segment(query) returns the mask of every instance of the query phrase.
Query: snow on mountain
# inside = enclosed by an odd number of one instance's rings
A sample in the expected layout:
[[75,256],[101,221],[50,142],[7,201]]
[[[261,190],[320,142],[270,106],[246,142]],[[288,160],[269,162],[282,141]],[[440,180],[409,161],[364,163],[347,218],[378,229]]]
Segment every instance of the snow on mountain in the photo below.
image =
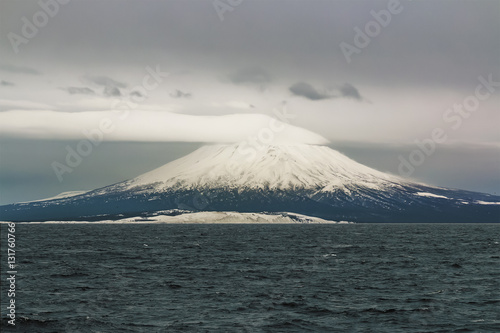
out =
[[57,195],[52,197],[25,202],[23,203],[35,202],[52,200],[66,198],[79,195],[88,192],[86,191],[68,191],[60,193]]
[[417,192],[416,195],[421,196],[435,198],[450,199],[447,197],[442,195],[438,195],[431,193],[421,192]]
[[306,216],[300,214],[286,213],[274,214],[252,213],[205,211],[203,212],[192,212],[173,216],[165,215],[161,215],[145,218],[137,218],[137,217],[118,220],[117,222],[133,222],[156,223],[339,223],[341,222],[330,221],[319,218]]
[[156,192],[175,189],[235,188],[275,190],[295,190],[302,189],[332,192],[339,190],[349,193],[351,189],[363,187],[378,190],[395,187],[402,181],[399,177],[389,175],[367,167],[352,160],[344,155],[325,146],[305,145],[275,145],[263,146],[259,149],[255,149],[246,144],[216,145],[205,146],[188,155],[128,181],[117,185],[123,190],[133,190],[143,187]]

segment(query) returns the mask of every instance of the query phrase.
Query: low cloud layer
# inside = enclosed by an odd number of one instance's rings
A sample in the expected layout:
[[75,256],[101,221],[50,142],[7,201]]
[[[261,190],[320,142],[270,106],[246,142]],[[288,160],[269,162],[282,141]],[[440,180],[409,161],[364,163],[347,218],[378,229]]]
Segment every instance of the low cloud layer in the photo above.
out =
[[240,84],[253,85],[263,88],[267,84],[271,82],[271,77],[269,73],[263,69],[259,67],[249,67],[238,71],[229,76],[232,83],[236,84]]
[[34,75],[40,75],[40,72],[35,69],[29,67],[23,66],[19,66],[8,64],[0,64],[0,71],[23,74]]
[[228,143],[244,141],[251,137],[255,140],[260,140],[262,144],[277,143],[310,144],[324,144],[328,142],[325,138],[308,130],[291,125],[266,115],[254,114],[247,114],[216,116],[195,116],[163,112],[136,110],[127,112],[121,111],[79,112],[77,113],[35,110],[37,111],[8,111],[0,113],[0,139],[72,140],[89,139],[100,136],[97,132],[102,133],[102,141],[155,142],[185,142]]
[[14,110],[18,109],[27,110],[47,110],[51,108],[48,104],[40,103],[24,100],[1,99],[0,100],[0,111]]

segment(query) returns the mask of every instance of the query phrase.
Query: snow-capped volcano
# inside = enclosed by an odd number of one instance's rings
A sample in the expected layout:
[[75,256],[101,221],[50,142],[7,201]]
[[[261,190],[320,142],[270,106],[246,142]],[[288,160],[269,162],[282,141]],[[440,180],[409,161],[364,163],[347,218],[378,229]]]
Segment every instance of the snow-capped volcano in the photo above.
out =
[[90,219],[113,218],[153,214],[154,212],[179,209],[193,211],[284,212],[290,212],[334,220],[375,222],[500,222],[500,197],[472,192],[433,187],[408,181],[367,167],[328,147],[312,145],[270,145],[257,147],[243,144],[204,146],[188,155],[133,179],[74,196],[50,200],[4,206],[0,208],[0,218],[4,220]]

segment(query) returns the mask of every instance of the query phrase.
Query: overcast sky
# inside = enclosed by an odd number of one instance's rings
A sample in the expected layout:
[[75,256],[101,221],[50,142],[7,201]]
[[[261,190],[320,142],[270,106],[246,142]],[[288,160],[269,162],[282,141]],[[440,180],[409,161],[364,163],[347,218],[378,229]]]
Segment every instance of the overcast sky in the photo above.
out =
[[[401,156],[407,159],[415,147],[415,140],[428,140],[436,128],[440,128],[446,137],[422,165],[416,167],[411,177],[434,184],[493,193],[500,191],[500,1],[401,1],[399,5],[392,1],[260,1],[250,0],[184,1],[89,1],[73,0],[66,4],[53,1],[11,1],[1,0],[0,10],[0,204],[43,197],[71,190],[86,190],[132,177],[189,152],[204,143],[240,141],[268,124],[280,109],[290,116],[279,119],[287,126],[281,137],[287,140],[317,144],[327,144],[368,165],[397,174]],[[110,119],[112,129],[103,138],[107,143],[99,146],[60,182],[50,163],[65,160],[67,145],[74,147],[105,118]],[[475,99],[478,103],[471,112],[455,113],[452,107]],[[479,84],[483,99],[475,98]]]

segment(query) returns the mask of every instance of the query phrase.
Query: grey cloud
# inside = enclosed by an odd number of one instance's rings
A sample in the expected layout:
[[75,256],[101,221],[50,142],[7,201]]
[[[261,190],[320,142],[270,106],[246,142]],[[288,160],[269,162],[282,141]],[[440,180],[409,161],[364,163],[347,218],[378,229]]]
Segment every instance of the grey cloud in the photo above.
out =
[[325,93],[319,91],[310,84],[305,82],[298,82],[289,87],[289,91],[298,96],[304,97],[311,100],[321,100],[331,98],[335,96]]
[[120,96],[122,95],[120,89],[115,86],[105,86],[104,90],[103,91],[103,95],[109,97],[115,97]]
[[127,84],[120,82],[108,77],[104,76],[86,76],[85,78],[91,82],[95,84],[108,87],[108,86],[112,87],[125,88],[127,87]]
[[1,87],[2,86],[14,86],[15,84],[11,82],[3,80],[0,82]]
[[230,80],[235,84],[252,84],[262,86],[270,82],[271,78],[269,74],[263,69],[258,67],[249,67],[236,72],[230,75]]
[[176,98],[189,98],[193,95],[192,94],[187,92],[183,92],[179,90],[176,90],[170,94],[171,97]]
[[344,85],[339,88],[340,94],[344,97],[356,99],[356,100],[361,101],[363,100],[363,98],[359,92],[357,88],[348,83],[345,83]]
[[[388,27],[382,27],[379,35],[371,39],[370,45],[354,55],[352,64],[348,65],[339,44],[345,42],[354,45],[355,26],[364,31],[366,23],[375,21],[371,13],[387,9],[387,0],[329,1],[316,1],[312,7],[310,1],[304,0],[283,3],[279,1],[249,1],[230,12],[226,12],[227,18],[221,25],[211,1],[149,1],[147,7],[140,2],[123,0],[124,7],[113,1],[92,1],[78,1],[71,4],[72,10],[65,12],[64,19],[54,20],[43,29],[44,41],[20,46],[25,47],[20,55],[38,66],[45,66],[52,62],[73,66],[117,67],[124,69],[134,66],[142,68],[148,64],[164,63],[171,68],[189,68],[194,71],[200,69],[208,72],[227,73],[228,68],[242,68],[248,64],[271,70],[276,80],[305,77],[325,80],[333,75],[342,82],[352,80],[361,84],[382,84],[399,87],[439,86],[456,87],[483,73],[499,73],[500,46],[498,13],[500,8],[498,0],[468,1],[401,1],[402,13],[394,16]],[[2,8],[12,19],[0,21],[0,31],[19,31],[19,18],[40,9],[36,1],[2,1]],[[231,76],[233,83],[267,82],[267,77],[244,70]],[[17,59],[5,34],[0,40],[3,60],[13,62]],[[67,43],[69,36],[74,36],[78,42]],[[53,45],[66,45],[60,49]],[[88,24],[90,16],[93,24]]]
[[125,83],[118,81],[106,76],[87,76],[83,79],[97,85],[104,87],[102,94],[107,97],[117,97],[122,95],[120,88],[126,88],[128,85]]
[[359,92],[357,88],[350,84],[346,83],[337,89],[326,89],[322,91],[316,88],[310,84],[306,82],[301,81],[296,83],[289,87],[289,91],[294,95],[303,97],[313,101],[328,99],[339,98],[351,98],[359,101],[363,101],[364,99]]
[[23,66],[18,66],[7,64],[0,64],[0,70],[7,72],[24,74],[35,75],[40,75],[40,72],[32,68]]
[[95,91],[87,87],[68,87],[63,89],[72,95],[75,94],[94,95],[95,93]]
[[139,91],[132,91],[131,93],[130,91],[130,96],[143,97],[143,94]]

